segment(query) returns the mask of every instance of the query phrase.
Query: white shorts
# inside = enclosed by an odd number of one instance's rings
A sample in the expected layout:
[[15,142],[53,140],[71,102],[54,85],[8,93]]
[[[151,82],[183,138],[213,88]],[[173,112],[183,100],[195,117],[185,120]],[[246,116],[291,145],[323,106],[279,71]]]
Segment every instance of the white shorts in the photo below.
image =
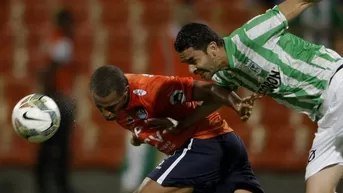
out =
[[333,78],[329,87],[324,94],[324,100],[322,105],[320,108],[321,114],[322,112],[324,116],[318,121],[318,129],[313,142],[308,161],[309,161],[306,170],[305,178],[306,180],[323,169],[331,165],[343,165],[343,98],[343,69],[339,70]]

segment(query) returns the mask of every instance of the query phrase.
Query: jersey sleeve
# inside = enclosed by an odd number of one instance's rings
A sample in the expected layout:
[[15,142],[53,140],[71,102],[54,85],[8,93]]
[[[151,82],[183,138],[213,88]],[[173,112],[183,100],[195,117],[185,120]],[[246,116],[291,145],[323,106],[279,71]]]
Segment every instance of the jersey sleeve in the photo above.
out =
[[234,83],[232,78],[231,78],[229,73],[227,73],[224,71],[218,71],[212,78],[216,85],[227,88],[233,91],[237,91],[239,87],[238,84]]
[[266,11],[266,13],[255,17],[249,21],[244,25],[243,26],[241,30],[244,30],[246,36],[251,40],[259,44],[259,45],[263,45],[267,43],[271,39],[279,37],[288,27],[288,22],[284,15],[279,10],[278,6],[276,6],[272,9],[270,9]]
[[158,85],[159,85],[157,89],[155,89],[156,91],[156,102],[161,103],[168,105],[183,104],[181,103],[192,101],[193,95],[194,80],[192,78],[188,77],[178,77],[173,76],[169,77],[160,77]]

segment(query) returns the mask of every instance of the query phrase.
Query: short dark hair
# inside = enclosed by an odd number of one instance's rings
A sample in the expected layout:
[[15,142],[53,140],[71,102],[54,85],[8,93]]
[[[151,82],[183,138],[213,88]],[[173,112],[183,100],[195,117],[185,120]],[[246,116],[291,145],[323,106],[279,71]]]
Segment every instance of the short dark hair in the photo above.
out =
[[208,46],[212,41],[217,43],[218,46],[223,46],[224,42],[222,38],[214,31],[211,28],[204,24],[198,23],[190,23],[182,27],[177,36],[174,45],[175,50],[180,53],[186,49],[191,48],[191,47],[197,50],[202,50],[206,52],[206,50]]
[[67,9],[65,8],[61,8],[63,9],[58,10],[55,16],[56,22],[59,27],[63,27],[69,23],[73,23],[73,18],[71,12]]
[[118,94],[123,94],[125,90],[128,85],[128,80],[124,74],[118,67],[111,65],[105,65],[100,67],[92,74],[90,82],[90,88],[91,92],[95,93],[97,96],[104,97],[108,96],[111,92],[115,91]]

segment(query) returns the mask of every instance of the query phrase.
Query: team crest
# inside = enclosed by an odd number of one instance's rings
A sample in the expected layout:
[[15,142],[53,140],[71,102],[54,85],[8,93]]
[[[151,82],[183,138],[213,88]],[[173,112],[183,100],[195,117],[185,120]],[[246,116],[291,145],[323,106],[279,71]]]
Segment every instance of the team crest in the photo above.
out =
[[249,67],[250,71],[251,71],[257,75],[261,73],[262,72],[262,68],[257,64],[254,62],[250,60],[247,62],[247,66]]
[[147,91],[140,89],[137,89],[133,90],[133,93],[139,96],[143,96],[147,94]]
[[141,74],[144,76],[150,77],[154,77],[154,75],[148,74]]
[[143,108],[139,108],[139,110],[138,108],[136,114],[138,118],[142,119],[146,119],[148,116],[148,115],[147,111]]

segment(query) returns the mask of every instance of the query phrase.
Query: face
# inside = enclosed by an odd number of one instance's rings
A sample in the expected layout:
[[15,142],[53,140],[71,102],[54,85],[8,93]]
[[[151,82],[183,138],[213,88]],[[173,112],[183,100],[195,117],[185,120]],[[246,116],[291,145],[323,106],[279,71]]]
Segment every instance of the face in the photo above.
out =
[[213,75],[219,70],[220,70],[221,62],[222,61],[219,54],[220,53],[220,49],[215,42],[213,42],[209,44],[209,45],[206,52],[202,50],[196,50],[193,48],[189,48],[184,50],[183,52],[179,53],[179,56],[182,62],[187,64],[190,65],[190,69],[192,73],[200,76],[204,79],[207,80],[211,80]]
[[128,99],[128,86],[123,95],[120,95],[115,92],[116,91],[111,92],[108,96],[104,97],[97,96],[95,93],[92,93],[92,95],[93,101],[99,110],[106,120],[110,121],[118,119],[117,118],[118,112],[125,107],[126,104]]

